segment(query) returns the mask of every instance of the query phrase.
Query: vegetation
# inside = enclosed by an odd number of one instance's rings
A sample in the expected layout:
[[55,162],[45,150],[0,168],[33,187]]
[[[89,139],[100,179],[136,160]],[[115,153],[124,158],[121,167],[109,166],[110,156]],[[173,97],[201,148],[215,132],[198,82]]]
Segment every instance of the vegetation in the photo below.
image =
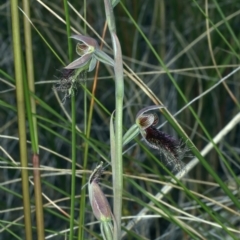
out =
[[[0,239],[104,239],[130,239],[240,239],[239,227],[240,147],[240,100],[239,76],[240,48],[240,2],[236,0],[174,1],[157,1],[129,0],[113,1],[113,13],[108,0],[54,1],[24,1],[11,0],[0,4],[1,21],[0,104],[0,207]],[[94,205],[93,199],[100,197],[106,207],[103,211]]]

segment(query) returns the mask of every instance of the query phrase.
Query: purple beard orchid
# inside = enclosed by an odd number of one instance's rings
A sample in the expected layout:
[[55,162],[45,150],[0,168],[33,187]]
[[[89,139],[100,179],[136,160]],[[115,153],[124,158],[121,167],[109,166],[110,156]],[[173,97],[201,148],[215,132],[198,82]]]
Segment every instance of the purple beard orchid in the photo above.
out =
[[167,165],[173,166],[173,172],[178,172],[182,170],[185,164],[181,161],[184,157],[187,151],[189,150],[182,141],[180,141],[165,133],[156,128],[158,121],[158,117],[155,113],[151,114],[152,113],[146,114],[147,110],[148,111],[159,108],[163,108],[165,106],[149,106],[139,111],[136,117],[136,123],[138,126],[141,134],[147,144],[152,148],[159,150],[161,155],[162,154]]

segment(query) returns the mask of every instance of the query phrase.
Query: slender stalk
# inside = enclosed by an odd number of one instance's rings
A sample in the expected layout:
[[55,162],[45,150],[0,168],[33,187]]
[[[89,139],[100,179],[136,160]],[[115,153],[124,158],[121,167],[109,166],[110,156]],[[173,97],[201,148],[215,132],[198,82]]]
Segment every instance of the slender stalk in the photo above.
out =
[[24,96],[23,81],[23,77],[21,55],[21,50],[20,31],[18,9],[18,0],[11,0],[11,9],[13,42],[14,58],[15,69],[16,89],[17,106],[18,118],[19,143],[20,149],[20,159],[22,171],[21,172],[22,181],[23,201],[24,216],[25,236],[25,240],[32,240],[32,229],[31,218],[30,203],[29,190],[28,175],[28,171],[23,168],[28,168],[27,153],[26,137],[25,114]]
[[[26,65],[28,84],[29,91],[30,91],[34,93],[35,92],[34,71],[33,59],[32,42],[32,38],[31,25],[28,19],[24,17],[24,37],[25,41]],[[33,135],[34,139],[30,139],[32,140],[32,144],[33,152],[37,154],[38,154],[39,151],[38,146],[38,137],[37,124],[37,120],[35,116],[36,112],[36,107],[35,100],[32,96],[30,100],[31,102],[31,112],[33,115],[31,116],[33,124]],[[26,15],[30,18],[30,11],[29,0],[23,0],[23,9]]]
[[[84,187],[81,191],[80,208],[79,226],[78,237],[79,240],[84,239],[84,227],[83,229],[85,218],[85,211],[84,211],[86,203],[86,190]],[[86,145],[84,149],[83,168],[84,169],[86,169],[87,165],[88,153],[88,141],[86,141]],[[85,124],[87,120],[86,117],[87,112],[86,110],[87,106],[86,102],[87,98],[86,91],[84,91],[84,122]],[[84,186],[85,185],[87,181],[86,176],[87,175],[83,174],[82,179],[82,186]],[[87,140],[89,136],[88,137],[86,133],[87,129],[87,124],[84,126],[86,126],[84,130]],[[86,84],[82,84],[84,89],[85,87],[86,89]]]
[[114,204],[114,214],[116,222],[115,227],[114,235],[114,239],[121,239],[121,226],[122,204],[122,194],[123,180],[122,173],[123,169],[122,164],[122,117],[123,105],[124,89],[123,72],[123,68],[121,48],[116,33],[116,29],[115,22],[112,5],[110,0],[104,0],[106,17],[113,44],[115,63],[115,102],[116,106],[115,129],[115,157],[112,161],[113,182]]
[[34,182],[34,188],[35,198],[36,212],[36,216],[37,232],[38,240],[43,240],[45,239],[44,228],[44,217],[43,210],[42,195],[41,180],[40,169],[39,171],[40,166],[39,155],[37,154],[33,154],[32,159],[34,171],[33,170]]
[[69,239],[73,239],[74,237],[74,221],[75,203],[75,195],[76,177],[76,136],[76,109],[75,96],[76,95],[72,94],[71,99],[71,109],[72,115],[71,113],[72,121],[72,150],[72,162],[71,189],[71,201],[70,220],[70,234]]
[[68,51],[69,61],[71,62],[73,59],[73,54],[72,39],[70,37],[71,35],[70,20],[68,6],[68,4],[66,0],[64,0],[64,6],[65,16],[66,22],[66,26],[68,41]]
[[[32,158],[33,164],[34,187],[35,201],[36,213],[37,235],[39,240],[45,240],[44,227],[44,219],[42,198],[41,177],[39,169],[40,165],[39,160],[38,136],[37,125],[37,120],[35,116],[36,112],[36,106],[34,98],[29,95],[29,91],[35,93],[34,76],[33,54],[32,47],[32,42],[31,25],[28,19],[24,17],[24,31],[26,59],[26,64],[27,76],[28,84],[24,84],[25,90],[26,102],[28,119],[29,123],[29,129],[31,137],[31,142],[33,154]],[[23,0],[23,10],[28,17],[30,17],[30,11],[29,0]]]
[[[76,109],[75,96],[74,92],[71,96],[71,111],[72,127],[71,132],[72,130],[72,134],[71,143],[72,141],[71,147],[72,157],[71,155],[72,161],[72,165],[71,186],[71,198],[70,217],[70,228],[69,239],[73,239],[74,237],[74,224],[75,200],[75,196],[76,176],[75,178],[76,172],[76,122]],[[64,0],[64,8],[65,12],[66,26],[68,41],[68,49],[69,61],[71,62],[73,59],[73,54],[72,41],[70,37],[71,35],[70,22],[68,6],[67,0]]]
[[[80,207],[79,225],[78,238],[79,240],[84,239],[84,228],[83,228],[85,220],[85,211],[84,211],[86,203],[86,190],[84,187],[81,192]],[[87,119],[87,94],[86,90],[84,90],[84,133],[88,139],[89,135],[87,133],[88,126]],[[88,153],[88,142],[87,140],[84,150],[83,165],[83,169],[86,169],[87,165]],[[87,5],[86,0],[84,0],[84,18],[86,21],[87,17]],[[83,174],[82,181],[82,186],[84,186],[85,185],[87,180],[85,174]],[[86,73],[84,76],[84,81],[85,81],[82,85],[84,89],[88,88],[87,87],[86,84]],[[84,32],[85,36],[87,32],[87,27],[85,21],[84,23]]]

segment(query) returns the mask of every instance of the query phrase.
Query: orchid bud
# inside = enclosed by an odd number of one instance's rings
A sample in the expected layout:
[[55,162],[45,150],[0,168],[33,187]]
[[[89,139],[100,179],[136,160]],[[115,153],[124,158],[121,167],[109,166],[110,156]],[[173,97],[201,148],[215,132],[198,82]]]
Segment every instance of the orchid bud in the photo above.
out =
[[112,214],[110,206],[107,199],[101,189],[99,185],[99,178],[101,177],[103,170],[103,162],[101,162],[95,169],[91,175],[88,182],[88,187],[90,203],[95,217],[100,221],[101,227],[101,231],[104,237],[104,239],[112,239],[113,230],[112,219],[113,214]]

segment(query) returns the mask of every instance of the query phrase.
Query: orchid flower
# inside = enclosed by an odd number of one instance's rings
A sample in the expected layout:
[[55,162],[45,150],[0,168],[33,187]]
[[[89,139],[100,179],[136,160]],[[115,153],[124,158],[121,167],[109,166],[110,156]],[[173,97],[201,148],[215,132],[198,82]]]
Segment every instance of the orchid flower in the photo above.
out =
[[115,61],[101,50],[96,40],[90,37],[81,35],[74,35],[70,37],[79,41],[82,43],[77,43],[76,48],[77,53],[80,57],[72,62],[64,68],[62,70],[62,76],[53,88],[54,90],[64,92],[65,94],[62,100],[63,105],[65,102],[67,97],[69,97],[74,94],[77,90],[77,86],[78,82],[77,77],[81,72],[85,73],[86,71],[91,72],[95,68],[97,61],[107,64],[114,67]]
[[152,148],[159,150],[161,154],[162,154],[167,165],[171,165],[173,168],[173,172],[177,171],[181,171],[184,165],[181,160],[182,160],[188,150],[188,149],[183,142],[176,139],[162,131],[156,128],[156,126],[159,120],[157,114],[153,113],[145,113],[151,110],[164,107],[162,106],[150,106],[139,111],[136,117],[136,123],[143,138],[148,145]]
[[70,37],[72,38],[80,41],[83,43],[77,43],[76,50],[77,54],[81,57],[71,62],[67,67],[66,65],[65,69],[79,69],[86,70],[90,72],[95,68],[97,61],[97,60],[111,66],[114,66],[114,60],[101,50],[96,40],[90,37],[81,35],[74,35]]

